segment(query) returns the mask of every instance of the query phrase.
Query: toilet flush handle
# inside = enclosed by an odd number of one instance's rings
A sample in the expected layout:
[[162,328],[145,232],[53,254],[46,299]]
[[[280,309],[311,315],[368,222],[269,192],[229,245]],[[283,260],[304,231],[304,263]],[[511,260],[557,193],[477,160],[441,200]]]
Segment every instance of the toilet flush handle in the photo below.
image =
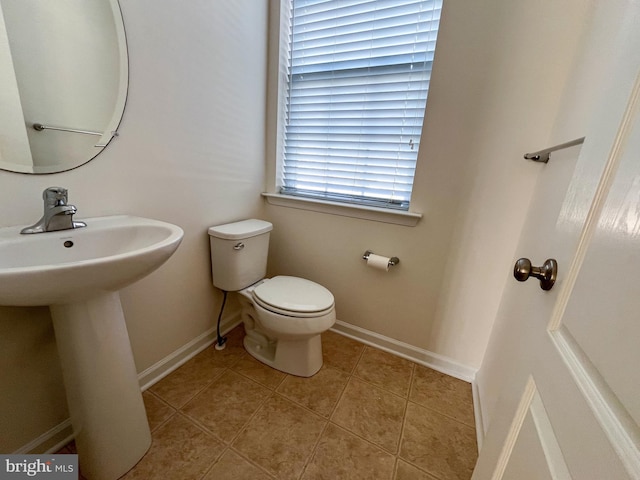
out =
[[233,249],[237,251],[241,250],[245,247],[244,243],[240,242],[233,247]]

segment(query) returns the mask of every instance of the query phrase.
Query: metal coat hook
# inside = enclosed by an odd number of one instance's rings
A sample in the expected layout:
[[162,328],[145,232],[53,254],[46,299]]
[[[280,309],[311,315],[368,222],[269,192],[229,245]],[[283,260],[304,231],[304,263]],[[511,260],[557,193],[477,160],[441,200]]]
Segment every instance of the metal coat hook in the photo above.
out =
[[550,157],[550,153],[559,150],[581,144],[585,141],[585,137],[582,137],[575,140],[544,149],[536,152],[530,153],[526,153],[524,156],[525,159],[532,160],[538,162],[544,163],[548,163]]

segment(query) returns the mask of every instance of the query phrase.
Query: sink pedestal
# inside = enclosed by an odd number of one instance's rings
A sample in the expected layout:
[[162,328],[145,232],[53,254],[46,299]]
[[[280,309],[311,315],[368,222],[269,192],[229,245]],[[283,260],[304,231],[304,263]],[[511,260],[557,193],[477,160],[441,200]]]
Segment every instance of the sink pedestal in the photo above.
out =
[[67,396],[82,472],[90,480],[115,480],[123,475],[139,461],[151,445],[151,437],[119,295],[120,289],[146,277],[168,260],[178,247],[185,233],[180,227],[161,221],[126,215],[86,218],[86,227],[21,236],[21,227],[0,227],[0,305],[21,306],[50,306]]
[[137,375],[119,294],[115,292],[105,292],[75,303],[54,305],[50,307],[63,374],[71,420],[83,475],[90,480],[114,480],[123,475],[139,461],[151,445],[151,436]]

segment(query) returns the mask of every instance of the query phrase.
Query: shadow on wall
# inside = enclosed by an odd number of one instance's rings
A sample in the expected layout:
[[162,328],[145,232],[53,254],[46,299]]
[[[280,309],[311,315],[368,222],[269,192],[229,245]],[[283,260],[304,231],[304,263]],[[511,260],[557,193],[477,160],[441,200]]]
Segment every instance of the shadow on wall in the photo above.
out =
[[[65,392],[52,323],[50,317],[48,307],[0,307],[0,384],[0,432],[0,453],[8,454],[26,445],[45,431],[58,425],[68,417]],[[5,432],[13,432],[9,437]]]

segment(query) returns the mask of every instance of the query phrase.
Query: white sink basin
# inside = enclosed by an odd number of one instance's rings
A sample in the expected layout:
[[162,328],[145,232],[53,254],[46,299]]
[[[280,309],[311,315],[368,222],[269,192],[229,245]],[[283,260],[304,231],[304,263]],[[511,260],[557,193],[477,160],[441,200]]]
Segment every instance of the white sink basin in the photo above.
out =
[[87,227],[76,229],[24,235],[19,234],[21,227],[0,228],[0,305],[24,306],[49,305],[64,379],[68,405],[82,472],[90,480],[117,480],[139,461],[151,445],[151,437],[118,290],[144,277],[162,265],[174,252],[182,240],[182,228],[164,222],[131,216],[111,216],[86,219]]
[[76,302],[104,291],[116,291],[146,276],[165,262],[174,253],[184,234],[181,228],[165,222],[125,215],[85,219],[87,227],[70,230],[24,235],[19,234],[21,227],[0,228],[0,305],[24,306],[47,305]]

